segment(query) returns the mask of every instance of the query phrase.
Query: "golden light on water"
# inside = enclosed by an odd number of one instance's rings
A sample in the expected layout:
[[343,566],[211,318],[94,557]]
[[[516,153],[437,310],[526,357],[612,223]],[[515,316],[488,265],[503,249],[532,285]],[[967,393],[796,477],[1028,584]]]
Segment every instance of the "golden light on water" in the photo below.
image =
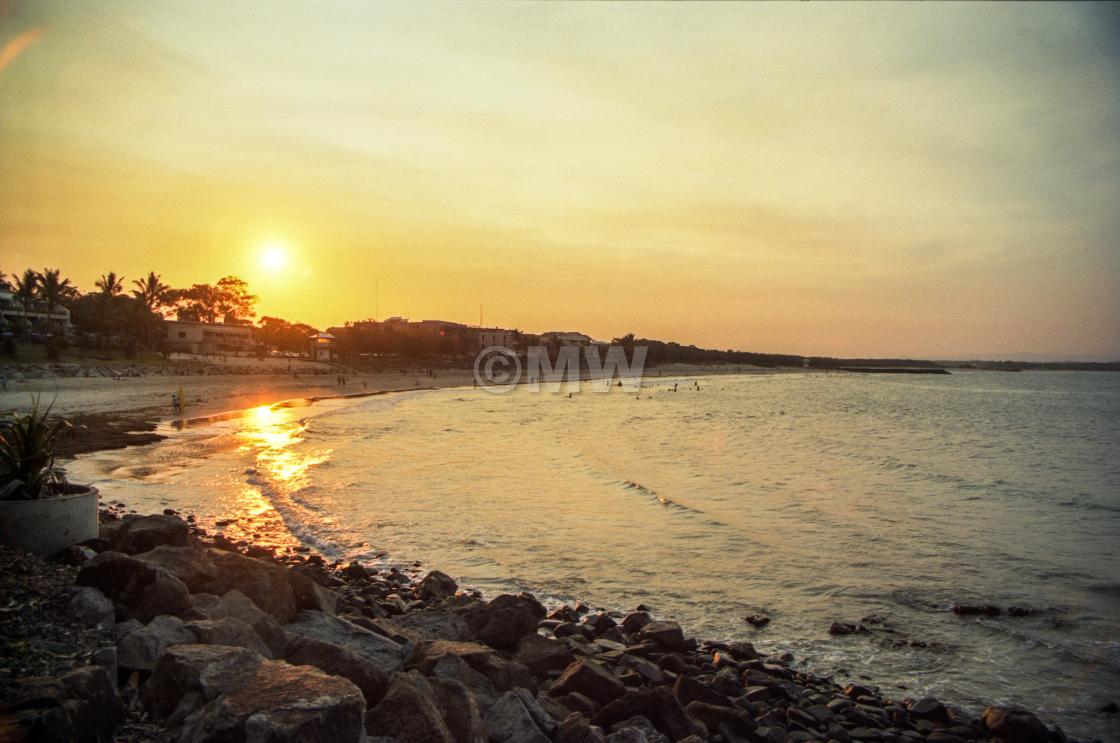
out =
[[259,472],[280,483],[297,487],[309,468],[326,460],[328,452],[302,452],[295,449],[303,440],[304,425],[293,417],[290,409],[264,405],[253,409],[245,419],[246,425],[239,434],[243,442],[242,449],[257,449],[257,463]]

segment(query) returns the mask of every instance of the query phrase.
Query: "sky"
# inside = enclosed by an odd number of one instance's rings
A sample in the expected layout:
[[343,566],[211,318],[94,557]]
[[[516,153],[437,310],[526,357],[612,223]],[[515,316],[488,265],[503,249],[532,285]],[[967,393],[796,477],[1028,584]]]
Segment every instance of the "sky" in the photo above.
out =
[[0,0],[0,271],[59,266],[84,289],[109,269],[135,279],[153,269],[175,287],[241,275],[261,298],[258,311],[323,327],[375,316],[479,322],[530,331],[581,330],[603,340],[626,333],[719,348],[839,356],[1120,358],[1120,6],[1088,4],[615,4],[131,1]]

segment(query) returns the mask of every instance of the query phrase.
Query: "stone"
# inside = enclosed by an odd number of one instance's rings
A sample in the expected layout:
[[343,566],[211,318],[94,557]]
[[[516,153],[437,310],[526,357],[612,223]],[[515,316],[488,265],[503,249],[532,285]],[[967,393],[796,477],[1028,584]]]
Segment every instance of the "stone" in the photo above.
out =
[[538,621],[544,617],[545,611],[542,605],[532,596],[523,593],[516,596],[505,594],[497,597],[473,616],[474,639],[499,649],[513,649],[523,636],[536,633]]
[[456,582],[449,576],[437,570],[432,570],[421,580],[416,589],[417,596],[426,601],[439,601],[454,596],[458,589]]
[[979,615],[990,616],[998,616],[1002,613],[998,606],[990,605],[954,605],[952,608],[953,613],[962,616]]
[[523,689],[515,689],[507,692],[498,699],[486,715],[485,721],[491,740],[500,743],[550,743],[549,731],[555,728],[555,722],[550,720],[544,726],[541,721],[548,717],[528,692]]
[[135,558],[112,550],[100,554],[85,563],[79,571],[76,582],[79,586],[90,586],[98,589],[122,609],[124,613],[142,622],[148,622],[161,614],[174,615],[190,607],[189,593],[186,586],[178,579],[161,569],[153,567]]
[[562,671],[572,663],[573,657],[567,645],[562,642],[534,634],[524,635],[518,643],[515,661],[523,665],[533,674],[538,677],[546,675],[549,671]]
[[644,688],[628,689],[624,694],[605,705],[591,718],[591,723],[606,729],[612,729],[618,723],[624,720],[638,716],[650,718],[656,715],[658,701],[651,690]]
[[757,614],[752,614],[747,616],[743,619],[748,623],[757,628],[763,628],[769,624],[771,620],[768,616]]
[[433,690],[445,724],[454,739],[460,743],[487,743],[488,737],[479,710],[475,696],[465,684],[454,679],[434,677],[427,679]]
[[103,647],[93,652],[90,658],[90,663],[105,669],[111,679],[117,680],[118,674],[118,655],[115,647]]
[[395,625],[405,631],[415,633],[420,639],[429,640],[441,639],[456,640],[468,640],[471,635],[469,628],[465,620],[454,612],[428,609],[427,610],[411,611],[393,620]]
[[444,678],[460,682],[472,693],[481,714],[485,714],[497,699],[499,693],[491,680],[481,673],[473,669],[459,656],[448,654],[441,657],[437,663],[429,670],[432,678]]
[[0,707],[0,738],[13,741],[84,741],[107,743],[113,740],[113,729],[124,716],[124,707],[117,693],[115,680],[106,669],[98,665],[79,668],[57,677],[36,677],[24,679],[9,689],[5,689]]
[[627,688],[609,671],[597,662],[589,659],[579,659],[568,666],[549,692],[555,697],[574,692],[581,693],[601,705],[605,704],[623,695]]
[[267,660],[247,649],[221,646],[179,645],[170,648],[159,660],[143,692],[148,709],[169,728],[174,739],[180,743],[199,741],[225,741],[231,743],[254,741],[306,741],[310,743],[333,743],[337,741],[356,741],[362,738],[365,703],[359,689],[346,679],[325,674],[311,667],[290,665],[282,661]]
[[574,712],[559,724],[553,743],[604,743],[604,738],[597,728],[592,728],[588,721],[578,712]]
[[743,662],[754,660],[758,660],[760,656],[751,642],[745,641],[734,641],[727,644],[727,651],[737,660]]
[[190,544],[189,525],[177,516],[167,515],[151,515],[138,517],[126,518],[112,534],[109,542],[112,550],[126,554],[133,555],[147,552],[162,545],[185,546]]
[[286,570],[276,565],[220,549],[211,548],[206,552],[218,571],[217,579],[200,590],[221,595],[235,589],[247,596],[261,609],[272,616],[283,625],[293,620],[298,611],[294,593]]
[[944,723],[948,724],[951,720],[949,711],[944,704],[935,698],[931,697],[924,697],[924,698],[911,702],[908,708],[911,716],[917,719],[923,719],[935,722]]
[[194,634],[196,638],[195,642],[203,644],[218,645],[246,648],[255,652],[267,659],[275,659],[273,653],[260,637],[248,624],[234,617],[227,616],[216,620],[193,621],[186,624],[186,628]]
[[648,612],[642,611],[637,611],[626,615],[621,621],[621,625],[626,632],[633,634],[639,632],[641,628],[650,623],[652,620]]
[[649,743],[673,743],[670,739],[655,728],[648,718],[638,715],[622,721],[613,726],[612,735],[608,737],[608,741],[614,740],[616,735],[625,731],[633,731],[641,734],[641,739]]
[[415,666],[423,673],[428,674],[435,665],[446,655],[453,655],[462,659],[470,666],[478,670],[486,667],[489,658],[495,655],[495,651],[491,648],[476,642],[445,640],[435,640],[423,644],[415,656]]
[[454,737],[444,721],[436,694],[426,679],[415,670],[396,675],[388,692],[379,704],[366,714],[365,723],[366,732],[372,736],[386,736],[394,739],[399,743],[456,743]]
[[702,739],[707,739],[709,732],[703,724],[689,716],[685,708],[668,687],[658,686],[653,689],[657,712],[653,720],[659,730],[667,735],[673,740],[680,740],[693,736]]
[[666,649],[671,650],[682,649],[685,643],[683,633],[679,624],[671,621],[652,621],[641,628],[640,635],[643,640],[649,640]]
[[387,673],[402,668],[404,660],[402,646],[394,641],[363,628],[342,618],[316,611],[302,610],[297,616],[295,621],[286,626],[287,633],[301,635],[346,648],[367,659]]
[[111,626],[115,623],[116,613],[112,602],[99,589],[89,586],[77,587],[69,601],[69,611],[73,617],[86,626],[93,627],[100,625]]
[[[238,590],[231,590],[212,602],[208,601],[206,611],[211,619],[218,620],[227,617],[235,618],[249,626],[258,636],[269,650],[273,658],[281,658],[284,654],[286,641],[286,633],[279,623],[273,617],[262,610],[250,599]],[[192,601],[198,594],[192,594]]]
[[993,706],[985,709],[980,720],[988,734],[1007,743],[1048,743],[1050,736],[1048,729],[1034,714],[1022,708],[1005,706]]
[[196,546],[179,546],[161,545],[136,557],[138,559],[154,567],[161,568],[178,578],[194,593],[202,592],[217,582],[218,572],[206,549]]
[[634,670],[641,676],[644,682],[651,684],[661,684],[664,680],[664,674],[659,666],[651,661],[634,655],[624,655],[618,664],[623,668]]
[[320,611],[330,614],[337,614],[339,601],[341,597],[338,593],[323,586],[300,572],[289,570],[286,574],[294,599],[296,608]]
[[174,645],[197,643],[197,635],[177,617],[164,615],[156,617],[149,623],[126,636],[117,646],[117,661],[119,666],[126,669],[148,671],[153,670],[158,660],[168,648]]
[[682,706],[687,707],[693,702],[700,702],[710,705],[732,707],[733,703],[730,698],[714,690],[700,681],[690,676],[681,674],[674,684],[672,693]]
[[689,715],[705,725],[710,730],[722,729],[726,724],[732,731],[741,735],[751,735],[755,730],[756,725],[753,717],[745,711],[737,708],[714,705],[699,701],[694,701],[686,705],[686,709]]
[[868,634],[871,631],[864,625],[855,623],[833,622],[829,629],[829,634],[836,635]]
[[329,674],[340,676],[349,680],[361,690],[368,708],[372,708],[382,700],[390,685],[389,675],[382,668],[351,650],[310,637],[292,633],[287,640],[283,658],[290,664],[313,666]]

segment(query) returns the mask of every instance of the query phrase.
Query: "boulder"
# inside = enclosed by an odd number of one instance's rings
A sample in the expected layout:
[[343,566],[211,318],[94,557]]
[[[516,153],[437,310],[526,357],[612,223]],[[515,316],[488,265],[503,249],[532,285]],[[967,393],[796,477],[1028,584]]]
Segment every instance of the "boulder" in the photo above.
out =
[[177,617],[164,615],[156,617],[147,625],[132,632],[117,644],[117,663],[122,668],[133,670],[151,671],[165,651],[173,645],[198,643],[196,634]]
[[640,636],[643,640],[651,641],[664,648],[670,650],[681,649],[685,643],[682,629],[678,623],[670,621],[653,621],[641,627]]
[[111,550],[133,555],[147,552],[162,545],[185,546],[190,544],[189,525],[177,516],[163,514],[128,518],[122,521],[120,527],[113,531],[109,540]]
[[147,564],[133,557],[114,551],[107,551],[84,563],[76,579],[77,585],[96,587],[126,613],[144,623],[149,622],[157,616],[165,614],[173,615],[190,608],[189,591],[181,581],[165,571]]
[[611,672],[595,661],[584,658],[575,661],[567,667],[550,690],[550,695],[559,696],[573,692],[582,694],[603,706],[626,693],[626,687]]
[[493,647],[501,649],[513,649],[524,635],[536,634],[538,622],[545,616],[545,609],[535,598],[528,594],[523,593],[515,596],[506,594],[497,597],[487,605],[475,610],[468,619],[474,632],[474,638]]
[[493,682],[483,674],[472,668],[459,656],[449,654],[441,657],[439,661],[431,668],[430,675],[435,678],[445,678],[460,682],[471,692],[478,706],[480,714],[484,715],[498,698],[499,693]]
[[1050,735],[1044,723],[1032,713],[1022,708],[1005,706],[992,706],[984,711],[981,718],[982,725],[989,735],[1008,743],[1048,743]]
[[962,616],[973,616],[977,615],[990,616],[1000,616],[1001,610],[998,606],[990,605],[954,605],[951,609],[953,613]]
[[449,576],[437,570],[433,570],[426,575],[417,586],[416,593],[422,599],[428,601],[439,601],[454,596],[458,589],[456,582]]
[[868,634],[870,630],[864,625],[856,623],[834,622],[830,625],[829,634],[834,635]]
[[525,636],[518,642],[515,661],[523,665],[534,675],[540,677],[551,671],[561,671],[568,667],[573,661],[572,653],[565,643],[535,634],[530,634]]
[[[639,715],[617,723],[612,729],[612,735],[607,738],[608,742],[616,740],[642,740],[648,743],[673,743],[670,739],[655,728],[649,719]],[[622,738],[615,738],[621,734]]]
[[206,552],[218,571],[217,579],[200,590],[220,595],[235,589],[247,596],[261,609],[283,624],[292,620],[298,612],[295,595],[288,577],[288,571],[276,565],[217,548],[211,548]]
[[914,718],[927,720],[934,722],[947,724],[952,720],[949,711],[944,704],[935,698],[931,697],[924,697],[924,698],[911,702],[909,706],[910,715]]
[[[250,599],[238,590],[231,590],[215,601],[207,603],[206,611],[211,619],[218,620],[227,617],[235,618],[251,627],[269,650],[273,658],[283,658],[286,641],[285,631],[273,617],[262,610]],[[197,595],[197,594],[192,594],[192,603]]]
[[732,707],[733,703],[729,698],[721,694],[702,682],[690,676],[682,674],[677,677],[672,693],[682,706],[686,707],[693,702],[699,701],[709,705]]
[[314,638],[293,633],[288,637],[283,659],[294,665],[306,665],[315,667],[329,674],[344,677],[356,685],[362,692],[368,708],[375,706],[385,695],[389,687],[389,677],[385,670],[366,658],[346,648],[331,644]]
[[648,612],[642,611],[637,611],[626,615],[622,620],[621,625],[625,631],[632,634],[638,632],[645,626],[651,622],[652,620]]
[[597,728],[592,727],[584,716],[578,712],[573,712],[560,723],[554,739],[555,743],[604,743],[604,738]]
[[370,631],[344,619],[316,611],[304,610],[299,613],[294,621],[286,627],[287,633],[305,636],[347,649],[368,660],[385,672],[389,673],[402,667],[404,659],[402,646],[394,641]]
[[727,643],[726,648],[729,654],[738,661],[742,662],[759,659],[759,655],[752,642],[746,641],[734,641]]
[[365,729],[370,736],[382,736],[394,739],[399,743],[457,743],[444,720],[435,691],[424,677],[414,670],[395,676],[388,692],[379,704],[368,712],[365,719]]
[[287,576],[297,608],[320,611],[331,614],[337,614],[340,594],[321,585],[304,574],[293,570],[288,570]]
[[[500,697],[487,714],[485,721],[492,741],[500,743],[550,743],[549,732],[556,727],[555,722],[548,718],[534,698],[525,689],[515,689],[507,692]],[[545,721],[547,728],[541,723]]]
[[58,677],[38,677],[23,679],[0,694],[0,739],[16,741],[76,741],[96,743],[108,743],[113,740],[113,730],[124,715],[124,707],[117,693],[115,680],[105,668],[94,665],[79,668]]
[[227,616],[220,619],[193,621],[185,625],[197,638],[195,642],[203,644],[239,647],[251,650],[259,654],[266,659],[272,659],[276,657],[271,650],[254,630],[246,623],[234,617]]
[[427,679],[433,690],[445,724],[455,740],[460,743],[486,743],[488,739],[485,726],[482,720],[475,696],[465,684],[454,679],[434,677]]
[[749,735],[755,732],[756,724],[752,715],[740,708],[711,705],[697,700],[688,704],[686,708],[689,715],[703,724],[711,731],[723,730],[725,726],[733,732],[742,735]]
[[194,593],[204,592],[215,584],[218,578],[218,572],[206,549],[196,546],[176,546],[162,545],[137,556],[138,559],[154,567],[161,568],[179,579]]
[[493,649],[479,643],[463,641],[443,640],[439,639],[422,644],[415,657],[415,665],[422,673],[429,674],[434,666],[446,655],[453,655],[462,659],[470,666],[476,670],[480,670],[486,667],[489,659],[497,654]]
[[310,743],[333,743],[337,741],[356,741],[362,738],[365,704],[360,690],[346,679],[328,675],[308,666],[293,666],[281,661],[267,660],[249,650],[224,646],[180,645],[171,648],[161,657],[143,691],[150,711],[165,722],[175,740],[181,743],[204,741],[237,743],[252,741],[306,741]]
[[445,639],[452,640],[468,640],[471,635],[469,628],[465,620],[454,612],[429,609],[409,612],[394,619],[393,623],[403,631],[410,632],[425,640]]
[[658,702],[652,691],[646,688],[627,689],[624,694],[605,705],[591,718],[591,723],[606,729],[612,729],[618,723],[624,720],[638,716],[650,718],[656,715]]
[[77,587],[69,603],[70,614],[81,623],[90,627],[101,625],[108,627],[114,625],[116,616],[113,604],[99,589],[89,586]]

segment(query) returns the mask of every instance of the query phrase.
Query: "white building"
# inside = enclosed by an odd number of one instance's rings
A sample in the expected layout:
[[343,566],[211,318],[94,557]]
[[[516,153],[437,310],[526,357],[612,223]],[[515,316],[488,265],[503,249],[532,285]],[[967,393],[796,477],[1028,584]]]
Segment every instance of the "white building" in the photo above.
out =
[[33,302],[26,313],[22,304],[16,296],[7,288],[0,288],[0,327],[7,329],[22,328],[25,320],[31,331],[47,333],[67,333],[71,327],[69,309],[57,304],[49,314],[46,302],[38,299]]
[[486,329],[478,331],[479,345],[482,348],[487,348],[495,346],[509,348],[513,348],[517,340],[517,335],[513,330],[493,329]]
[[252,326],[173,320],[164,320],[167,332],[165,344],[168,350],[186,353],[210,355],[251,355],[256,351],[256,345]]
[[568,331],[554,331],[540,334],[540,342],[546,345],[553,342],[558,343],[563,346],[589,346],[592,342],[591,337],[581,333]]
[[309,337],[309,354],[311,359],[315,361],[333,361],[335,357],[336,351],[337,338],[333,335],[327,332],[321,332]]

